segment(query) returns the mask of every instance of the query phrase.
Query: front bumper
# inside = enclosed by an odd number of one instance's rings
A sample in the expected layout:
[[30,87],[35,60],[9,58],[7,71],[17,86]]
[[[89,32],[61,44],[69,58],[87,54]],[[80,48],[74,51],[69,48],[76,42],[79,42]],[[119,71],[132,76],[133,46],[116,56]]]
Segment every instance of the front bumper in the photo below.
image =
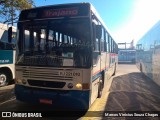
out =
[[90,94],[89,96],[90,91],[89,90],[85,91],[71,90],[52,90],[44,89],[34,88],[26,87],[21,85],[17,85],[16,83],[15,87],[15,91],[16,99],[22,101],[29,103],[38,104],[39,104],[41,99],[51,100],[52,102],[51,106],[61,108],[66,108],[82,110],[87,110],[89,107],[89,100]]

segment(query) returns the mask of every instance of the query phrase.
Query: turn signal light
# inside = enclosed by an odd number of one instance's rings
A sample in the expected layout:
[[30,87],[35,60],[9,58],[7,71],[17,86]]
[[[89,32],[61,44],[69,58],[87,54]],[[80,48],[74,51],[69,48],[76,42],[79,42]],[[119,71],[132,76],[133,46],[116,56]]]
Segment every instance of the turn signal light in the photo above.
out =
[[83,83],[82,85],[82,89],[89,89],[89,84],[87,83]]

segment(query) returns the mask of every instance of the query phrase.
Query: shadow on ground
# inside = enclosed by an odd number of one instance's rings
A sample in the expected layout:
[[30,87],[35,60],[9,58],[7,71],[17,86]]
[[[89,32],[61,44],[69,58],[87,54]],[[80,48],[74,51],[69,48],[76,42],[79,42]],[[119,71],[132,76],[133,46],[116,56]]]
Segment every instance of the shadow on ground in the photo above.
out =
[[140,73],[130,73],[125,75],[124,75],[113,78],[113,81],[110,90],[109,90],[110,92],[107,104],[106,110],[109,111],[160,111],[160,87],[151,80],[145,76]]
[[[109,91],[110,92],[107,103],[106,104],[105,111],[121,111],[126,112],[131,111],[135,112],[150,111],[148,112],[155,111],[160,111],[160,87],[156,84],[153,81],[142,74],[138,72],[133,72],[135,73],[131,73],[124,75],[118,76],[114,78],[113,79],[112,84]],[[145,118],[148,119],[153,119],[153,118],[154,117]],[[134,119],[130,117],[126,119]],[[138,118],[141,119],[145,119],[142,117]],[[154,119],[158,119],[157,117]],[[137,119],[137,118],[138,117],[134,118]]]

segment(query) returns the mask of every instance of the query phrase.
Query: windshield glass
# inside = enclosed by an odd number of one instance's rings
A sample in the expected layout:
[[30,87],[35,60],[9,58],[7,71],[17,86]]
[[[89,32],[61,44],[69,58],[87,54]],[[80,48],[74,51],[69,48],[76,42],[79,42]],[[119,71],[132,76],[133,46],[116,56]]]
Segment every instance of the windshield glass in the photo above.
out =
[[88,67],[92,64],[90,62],[91,56],[90,52],[91,50],[91,46],[89,21],[85,20],[80,19],[80,20],[75,19],[73,20],[58,20],[42,21],[23,23],[23,37],[22,35],[23,43],[22,41],[24,47],[19,51],[19,55],[18,59],[17,64],[29,65],[48,66],[63,66],[84,67]]

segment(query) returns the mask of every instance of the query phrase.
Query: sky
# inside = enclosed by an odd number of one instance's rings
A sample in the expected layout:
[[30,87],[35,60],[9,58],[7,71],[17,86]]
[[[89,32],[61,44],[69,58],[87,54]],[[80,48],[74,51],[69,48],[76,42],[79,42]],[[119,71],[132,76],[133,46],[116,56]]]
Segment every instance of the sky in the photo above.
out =
[[56,4],[71,3],[88,2],[92,4],[95,8],[106,25],[110,31],[110,32],[117,43],[121,43],[125,42],[130,43],[133,39],[134,41],[134,45],[156,22],[160,20],[160,15],[159,13],[160,9],[159,4],[160,6],[160,0],[34,0],[37,7],[40,6],[51,5]]

